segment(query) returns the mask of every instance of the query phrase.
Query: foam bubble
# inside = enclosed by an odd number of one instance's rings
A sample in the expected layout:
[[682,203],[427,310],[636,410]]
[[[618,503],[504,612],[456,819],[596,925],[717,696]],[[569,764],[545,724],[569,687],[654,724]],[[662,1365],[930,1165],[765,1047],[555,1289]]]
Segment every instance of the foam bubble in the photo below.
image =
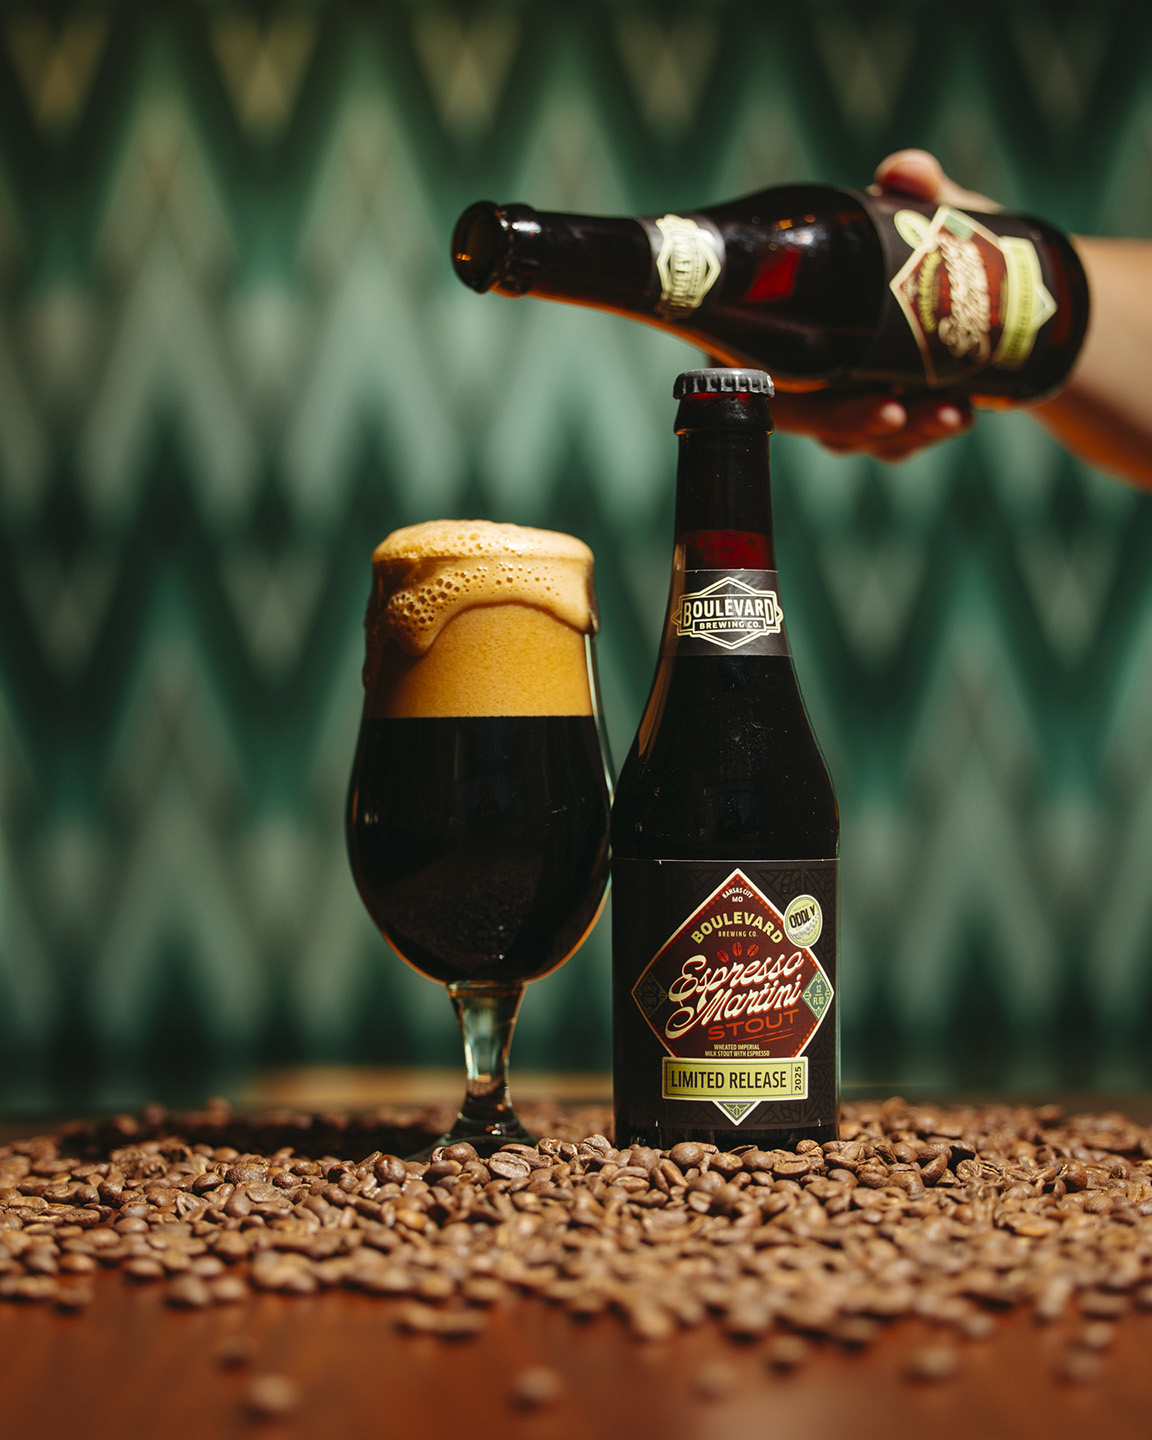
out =
[[369,617],[370,636],[381,644],[393,639],[408,655],[425,654],[447,622],[463,609],[479,605],[514,602],[538,606],[584,634],[595,633],[597,622],[592,585],[593,554],[583,541],[563,533],[493,522],[440,520],[398,529],[377,546],[373,556],[374,585]]
[[[366,619],[367,651],[364,684],[372,695],[384,670],[384,689],[394,684],[400,656],[414,662],[440,653],[433,647],[450,622],[486,607],[495,607],[482,632],[469,624],[475,672],[488,635],[504,635],[503,656],[492,658],[503,692],[494,713],[504,713],[514,687],[509,664],[520,673],[516,681],[528,703],[544,707],[531,713],[583,713],[583,709],[553,709],[558,702],[541,691],[549,671],[565,669],[554,656],[568,653],[568,641],[550,638],[547,627],[566,633],[577,645],[572,655],[583,656],[584,637],[595,633],[598,626],[592,579],[593,555],[585,543],[564,533],[490,522],[439,520],[394,531],[374,550],[373,586]],[[531,617],[537,618],[514,646],[508,626],[519,613],[521,630]],[[420,665],[423,686],[444,667]],[[587,677],[579,680],[587,694]],[[497,627],[497,609],[504,615]],[[433,704],[426,695],[419,703]]]
[[565,558],[592,562],[592,554],[586,544],[575,537],[564,533],[481,520],[446,520],[442,519],[397,529],[378,545],[374,553],[374,563],[428,559],[504,558],[509,556],[531,558]]

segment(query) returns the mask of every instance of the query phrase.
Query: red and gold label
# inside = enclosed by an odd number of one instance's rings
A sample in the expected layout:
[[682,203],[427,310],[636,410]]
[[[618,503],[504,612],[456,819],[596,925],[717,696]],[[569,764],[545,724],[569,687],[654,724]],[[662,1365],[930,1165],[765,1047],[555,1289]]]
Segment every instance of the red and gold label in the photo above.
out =
[[967,214],[950,206],[939,206],[931,218],[914,209],[898,209],[891,222],[912,253],[890,281],[890,288],[919,347],[928,384],[936,386],[950,385],[990,365],[1006,369],[1019,369],[1031,355],[1039,328],[1056,313],[1056,303],[1043,282],[1039,257],[1032,241],[1020,236],[998,235]]

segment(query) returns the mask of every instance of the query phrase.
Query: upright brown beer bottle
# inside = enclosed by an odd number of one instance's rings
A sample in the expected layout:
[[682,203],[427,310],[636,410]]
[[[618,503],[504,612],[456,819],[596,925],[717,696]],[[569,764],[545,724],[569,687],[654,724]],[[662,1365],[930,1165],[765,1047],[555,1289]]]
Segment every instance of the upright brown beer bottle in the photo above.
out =
[[769,486],[770,379],[761,371],[712,369],[686,372],[675,383],[680,450],[671,587],[655,681],[634,743],[620,774],[612,815],[613,874],[614,1070],[617,1142],[670,1146],[684,1140],[771,1147],[805,1138],[834,1139],[838,1112],[836,989],[838,815],[833,789],[806,715],[791,661],[775,568]]
[[1065,235],[1042,221],[818,185],[792,185],[769,190],[706,210],[641,218],[609,218],[538,212],[524,205],[474,204],[459,218],[453,238],[453,260],[459,277],[475,290],[538,296],[605,309],[673,331],[728,364],[766,367],[785,390],[805,390],[836,384],[963,393],[986,405],[1011,404],[1046,394],[1067,377],[1088,323],[1088,288],[1078,257]]

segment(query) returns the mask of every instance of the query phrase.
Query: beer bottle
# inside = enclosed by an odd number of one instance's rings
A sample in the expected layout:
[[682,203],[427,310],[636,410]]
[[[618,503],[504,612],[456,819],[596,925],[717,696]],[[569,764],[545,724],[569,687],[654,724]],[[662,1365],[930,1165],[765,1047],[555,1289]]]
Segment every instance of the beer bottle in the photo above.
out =
[[524,205],[474,204],[458,219],[453,238],[453,262],[461,280],[475,290],[537,296],[605,309],[678,333],[723,364],[767,368],[784,390],[808,390],[834,385],[963,394],[984,405],[1003,406],[1034,399],[1059,387],[1077,355],[1087,323],[1089,289],[1077,255],[1065,235],[1040,220],[817,185],[790,185],[696,212],[639,218],[606,218],[538,212]]
[[683,1140],[770,1148],[804,1138],[835,1138],[838,1110],[836,987],[838,814],[833,789],[806,715],[790,656],[774,560],[768,461],[772,381],[761,371],[705,368],[677,378],[679,457],[671,586],[655,680],[635,739],[619,778],[612,815],[614,1075],[617,1144],[638,1142],[667,1148]]

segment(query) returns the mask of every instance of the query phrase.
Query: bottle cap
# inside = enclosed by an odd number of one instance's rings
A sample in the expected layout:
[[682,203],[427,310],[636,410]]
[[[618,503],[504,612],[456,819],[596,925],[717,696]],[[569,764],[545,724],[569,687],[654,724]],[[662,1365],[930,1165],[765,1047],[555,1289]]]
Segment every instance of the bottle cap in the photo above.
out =
[[762,370],[737,368],[709,368],[687,371],[678,376],[674,384],[673,397],[678,400],[688,396],[703,394],[760,394],[772,398],[774,394],[774,385],[768,374]]

